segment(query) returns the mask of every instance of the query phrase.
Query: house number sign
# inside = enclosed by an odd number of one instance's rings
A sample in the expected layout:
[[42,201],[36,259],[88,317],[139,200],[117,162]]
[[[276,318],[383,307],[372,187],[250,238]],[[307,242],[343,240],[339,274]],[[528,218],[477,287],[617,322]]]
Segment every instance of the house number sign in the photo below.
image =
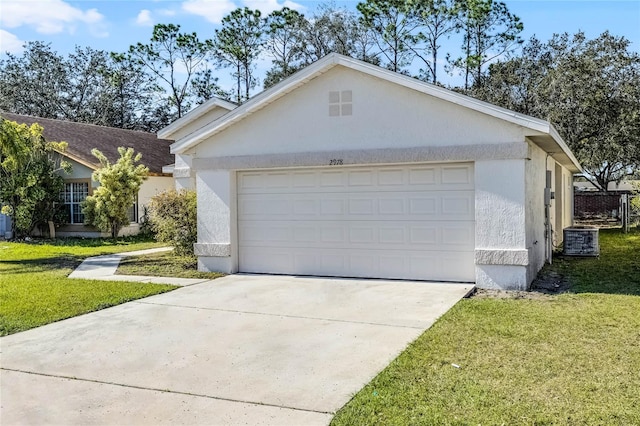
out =
[[330,159],[329,164],[330,165],[332,166],[337,165],[343,165],[343,159]]

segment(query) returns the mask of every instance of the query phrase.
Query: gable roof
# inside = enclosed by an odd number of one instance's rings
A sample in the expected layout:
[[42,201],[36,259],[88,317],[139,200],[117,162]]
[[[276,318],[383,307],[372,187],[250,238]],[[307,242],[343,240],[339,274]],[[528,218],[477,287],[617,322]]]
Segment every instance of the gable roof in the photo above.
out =
[[152,133],[115,128],[75,122],[0,112],[1,116],[11,121],[29,125],[37,123],[43,127],[43,135],[47,141],[64,141],[68,143],[68,147],[63,155],[76,162],[95,170],[100,167],[99,161],[90,153],[93,148],[100,150],[112,164],[119,159],[118,147],[129,147],[142,154],[141,163],[148,167],[150,175],[166,175],[162,170],[163,166],[174,162],[173,156],[170,152],[171,140],[158,139],[156,135]]
[[[337,66],[345,67],[461,106],[522,127],[531,130],[531,140],[553,156],[556,160],[573,172],[578,172],[582,170],[578,161],[552,125],[548,122],[487,103],[450,90],[355,59],[336,53],[332,53],[296,73],[217,119],[177,141],[171,145],[171,153],[182,153],[210,137],[239,122],[320,75]],[[183,117],[185,124],[189,119],[189,113]]]
[[173,135],[174,132],[194,121],[198,118],[215,109],[218,108],[228,111],[235,109],[238,105],[234,103],[215,97],[214,97],[190,111],[189,113],[171,123],[171,124],[163,128],[158,131],[158,137],[167,138]]

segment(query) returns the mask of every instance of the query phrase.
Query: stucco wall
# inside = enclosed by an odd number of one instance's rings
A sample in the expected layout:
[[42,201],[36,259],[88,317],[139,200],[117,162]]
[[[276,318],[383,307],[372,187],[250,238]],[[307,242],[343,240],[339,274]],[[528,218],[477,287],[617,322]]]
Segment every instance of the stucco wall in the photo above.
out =
[[147,180],[143,182],[138,194],[138,222],[144,213],[144,207],[149,205],[151,198],[160,193],[174,188],[174,181],[172,177],[158,176],[150,176]]
[[476,193],[475,197],[476,227],[476,284],[482,288],[496,288],[527,289],[527,274],[528,254],[526,248],[527,237],[525,223],[526,212],[525,201],[525,159],[515,159],[513,160],[498,160],[476,161],[475,166]]
[[[190,153],[197,152],[198,158],[227,156],[296,153],[319,151],[393,148],[423,146],[444,146],[520,142],[524,140],[523,131],[520,127],[398,85],[387,82],[347,69],[338,67],[318,77],[233,126],[196,146]],[[329,95],[330,91],[352,91],[352,115],[329,117]]]
[[551,201],[551,214],[552,236],[553,248],[558,249],[561,245],[563,241],[563,229],[571,225],[573,221],[572,207],[573,201],[572,174],[567,169],[557,162],[552,157],[548,157],[546,162],[547,166],[547,170],[550,170],[552,174],[551,187],[554,197]]
[[529,260],[527,281],[530,283],[535,277],[539,269],[544,265],[545,259],[545,221],[544,190],[546,182],[546,172],[547,154],[533,143],[529,143],[529,159],[526,163],[526,215],[527,241],[526,245],[529,253]]
[[[94,170],[75,161],[71,160],[67,158],[66,161],[72,164],[72,173],[68,174],[61,171],[57,173],[66,180],[85,179],[91,179]],[[91,186],[96,189],[99,185],[98,182],[91,181]]]
[[563,177],[562,181],[563,191],[563,200],[564,202],[562,228],[559,231],[562,239],[563,234],[562,230],[573,225],[574,217],[574,201],[573,178],[573,174],[567,169],[563,167],[562,169]]
[[195,189],[195,174],[193,171],[193,156],[185,154],[175,154],[175,163],[173,177],[174,179],[175,189],[179,190],[182,189]]
[[549,209],[549,218],[552,229],[551,239],[553,243],[551,249],[559,247],[562,243],[563,229],[572,225],[573,221],[573,204],[572,173],[533,143],[529,143],[529,159],[526,164],[526,205],[527,247],[529,251],[530,263],[528,269],[528,283],[533,280],[546,261],[546,253],[545,246],[547,242],[545,235],[545,199],[546,173],[548,169],[551,173],[551,189],[556,197],[551,200],[551,205]]
[[198,259],[198,269],[204,271],[218,271],[227,273],[236,272],[238,267],[236,224],[237,220],[236,197],[236,173],[225,170],[208,170],[199,172],[196,177],[197,205],[198,222],[197,227],[197,242],[194,248]]

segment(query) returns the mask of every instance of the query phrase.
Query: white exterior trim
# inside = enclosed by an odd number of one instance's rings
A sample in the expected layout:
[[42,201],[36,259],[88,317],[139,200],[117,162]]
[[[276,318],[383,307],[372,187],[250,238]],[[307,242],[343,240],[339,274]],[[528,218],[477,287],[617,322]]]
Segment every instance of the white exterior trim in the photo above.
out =
[[[432,147],[398,148],[315,152],[284,154],[276,154],[199,158],[193,159],[193,165],[196,170],[234,170],[264,168],[280,168],[306,166],[311,167],[329,166],[331,160],[338,159],[343,166],[353,165],[414,163],[422,162],[473,161],[480,159],[526,159],[528,152],[527,143],[516,142],[509,144],[490,144]],[[189,175],[182,176],[182,169],[174,169],[174,177],[189,177]]]
[[514,249],[510,250],[506,249],[499,249],[491,250],[487,249],[481,250],[475,250],[475,260],[476,264],[491,265],[516,265],[525,266],[529,264],[529,252],[525,249]]
[[192,177],[191,168],[185,167],[181,168],[174,168],[173,171],[173,177],[176,178],[187,178]]
[[199,243],[194,243],[194,253],[196,256],[211,257],[227,257],[231,256],[231,244]]
[[234,109],[238,106],[231,102],[215,97],[193,109],[189,113],[173,122],[169,125],[159,130],[157,133],[158,138],[163,139],[167,139],[177,130],[187,125],[216,107],[219,107],[230,111]]

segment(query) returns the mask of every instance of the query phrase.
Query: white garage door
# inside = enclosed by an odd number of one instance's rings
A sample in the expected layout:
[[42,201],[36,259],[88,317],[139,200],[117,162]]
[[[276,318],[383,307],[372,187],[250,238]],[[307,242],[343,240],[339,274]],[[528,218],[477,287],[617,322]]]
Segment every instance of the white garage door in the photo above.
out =
[[474,175],[472,163],[421,165],[295,169],[238,172],[238,210],[239,270],[247,272],[329,276],[461,281],[475,281],[474,254]]

